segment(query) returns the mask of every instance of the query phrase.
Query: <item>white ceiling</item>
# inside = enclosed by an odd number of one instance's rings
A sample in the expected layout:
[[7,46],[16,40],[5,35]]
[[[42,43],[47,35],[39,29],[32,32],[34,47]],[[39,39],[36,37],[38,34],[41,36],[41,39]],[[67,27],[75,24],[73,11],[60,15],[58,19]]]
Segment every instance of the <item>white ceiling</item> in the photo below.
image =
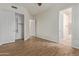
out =
[[31,15],[36,15],[43,12],[44,11],[49,9],[52,8],[57,7],[58,9],[60,5],[60,7],[63,6],[75,5],[73,4],[69,3],[71,4],[65,3],[61,4],[63,3],[42,3],[42,6],[38,6],[37,3],[18,3],[18,5],[22,6],[26,8],[27,8],[27,9]]
[[38,6],[37,3],[25,3],[21,4],[21,3],[17,5],[25,6],[24,7],[26,8],[28,9],[26,10],[30,11],[28,12],[32,14],[30,15],[35,15],[40,13],[50,8],[51,4],[49,4],[43,3],[42,6]]

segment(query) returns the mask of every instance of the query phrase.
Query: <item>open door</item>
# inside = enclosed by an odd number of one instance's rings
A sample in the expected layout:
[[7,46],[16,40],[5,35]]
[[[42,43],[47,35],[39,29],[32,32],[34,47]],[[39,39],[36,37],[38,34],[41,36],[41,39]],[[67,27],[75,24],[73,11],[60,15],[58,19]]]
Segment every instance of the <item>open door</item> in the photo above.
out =
[[69,55],[71,53],[72,55],[71,49],[72,51],[72,46],[71,48],[72,44],[72,35],[71,31],[72,27],[71,29],[72,23],[72,8],[69,8],[65,9],[61,11],[60,10],[59,19],[59,47],[58,45],[59,49],[58,52],[59,50],[59,54],[60,52],[62,56],[64,54],[65,55]]
[[16,22],[16,36],[15,34],[16,40],[21,39],[25,40],[24,39],[24,15],[23,14],[15,13],[15,16],[16,20],[15,18]]
[[59,17],[60,15],[59,20],[59,43],[67,46],[71,46],[71,41],[72,43],[71,36],[72,36],[71,31],[72,19],[72,8],[67,8],[69,9],[65,9],[61,11],[60,10],[60,14]]

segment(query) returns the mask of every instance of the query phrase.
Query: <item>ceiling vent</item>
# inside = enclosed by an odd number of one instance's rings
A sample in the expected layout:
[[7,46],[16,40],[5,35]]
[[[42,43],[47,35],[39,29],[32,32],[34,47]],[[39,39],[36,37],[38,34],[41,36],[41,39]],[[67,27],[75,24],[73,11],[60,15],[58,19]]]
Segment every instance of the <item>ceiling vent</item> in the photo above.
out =
[[17,9],[19,9],[15,6],[11,6],[12,8]]

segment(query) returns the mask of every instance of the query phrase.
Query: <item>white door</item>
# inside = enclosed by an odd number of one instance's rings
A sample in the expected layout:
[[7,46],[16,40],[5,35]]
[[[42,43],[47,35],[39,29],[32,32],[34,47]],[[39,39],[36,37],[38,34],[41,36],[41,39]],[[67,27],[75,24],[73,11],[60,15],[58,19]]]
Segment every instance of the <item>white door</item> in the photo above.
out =
[[24,15],[23,14],[15,13],[16,20],[15,18],[16,22],[16,40],[19,39],[24,39]]
[[64,45],[67,46],[71,46],[72,42],[71,37],[72,36],[71,33],[71,26],[72,22],[71,24],[72,20],[72,8],[67,8],[69,9],[65,9],[61,11],[60,10],[60,14],[59,17],[60,15],[59,24],[59,43]]
[[59,42],[60,44],[63,39],[63,14],[60,10],[59,17]]
[[6,10],[0,10],[0,44],[3,44],[13,42],[15,41],[15,13],[11,11],[4,9]]
[[29,22],[29,35],[31,36],[35,36],[35,20],[30,19]]

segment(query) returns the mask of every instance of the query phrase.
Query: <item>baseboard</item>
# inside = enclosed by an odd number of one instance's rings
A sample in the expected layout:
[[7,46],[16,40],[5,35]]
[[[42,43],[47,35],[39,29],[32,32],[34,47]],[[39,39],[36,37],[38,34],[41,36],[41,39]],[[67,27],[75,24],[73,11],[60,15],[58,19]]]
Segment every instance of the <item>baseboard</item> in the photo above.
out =
[[[53,40],[49,40],[41,36],[35,36],[36,37],[42,39],[49,41],[52,41],[56,43],[60,43],[57,41]],[[75,49],[79,49],[79,47],[75,46],[72,45],[71,47]],[[34,37],[34,36],[33,36],[33,37]]]
[[4,43],[1,43],[0,45],[2,45],[6,44],[15,42],[15,40],[7,42]]
[[25,41],[30,38],[30,36],[26,36],[25,38],[24,36],[24,41]]
[[58,42],[58,40],[57,39],[46,36],[40,35],[35,36],[39,38],[40,38],[51,41]]
[[77,49],[79,49],[79,47],[75,46],[72,46],[72,48]]

